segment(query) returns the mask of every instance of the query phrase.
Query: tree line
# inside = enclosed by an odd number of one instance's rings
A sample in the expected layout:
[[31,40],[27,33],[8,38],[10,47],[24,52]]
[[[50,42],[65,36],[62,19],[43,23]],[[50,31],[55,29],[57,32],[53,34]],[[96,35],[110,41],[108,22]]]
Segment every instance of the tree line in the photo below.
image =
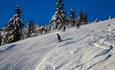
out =
[[30,37],[32,37],[40,35],[51,32],[51,31],[56,29],[61,30],[61,29],[65,31],[65,30],[67,27],[71,27],[75,26],[79,28],[80,26],[84,24],[88,24],[87,13],[86,11],[81,10],[78,17],[77,18],[76,13],[73,8],[72,10],[71,8],[70,12],[70,16],[68,16],[70,17],[66,16],[66,10],[65,12],[64,7],[63,0],[58,0],[56,4],[55,12],[53,16],[48,25],[44,26],[40,26],[36,24],[32,21],[29,21],[27,25],[26,23],[26,25],[22,23],[21,18],[21,10],[18,5],[16,8],[15,13],[15,15],[8,21],[8,25],[7,23],[4,28],[0,29],[0,45],[2,45],[14,42]]

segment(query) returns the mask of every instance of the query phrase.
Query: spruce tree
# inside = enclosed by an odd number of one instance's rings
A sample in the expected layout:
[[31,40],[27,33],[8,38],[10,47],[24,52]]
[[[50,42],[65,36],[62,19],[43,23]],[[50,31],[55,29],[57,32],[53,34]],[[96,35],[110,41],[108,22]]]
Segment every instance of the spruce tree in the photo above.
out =
[[65,23],[65,21],[66,17],[64,7],[63,0],[58,0],[58,2],[57,2],[54,16],[52,17],[51,24],[51,29],[61,29]]
[[6,34],[4,39],[4,43],[11,43],[17,41],[21,39],[21,35],[23,35],[21,33],[23,32],[21,32],[23,24],[22,23],[20,18],[21,16],[21,11],[18,5],[16,8],[16,14],[12,17],[8,23],[8,24],[5,28]]
[[76,17],[75,12],[72,8],[70,11],[70,20],[71,26],[75,26],[76,22]]
[[79,16],[81,17],[79,19],[80,25],[87,24],[88,24],[87,13],[88,12],[86,12],[82,10],[81,9]]
[[35,33],[36,26],[35,25],[32,21],[29,21],[27,30],[28,32],[27,33],[27,37],[31,37],[32,34]]

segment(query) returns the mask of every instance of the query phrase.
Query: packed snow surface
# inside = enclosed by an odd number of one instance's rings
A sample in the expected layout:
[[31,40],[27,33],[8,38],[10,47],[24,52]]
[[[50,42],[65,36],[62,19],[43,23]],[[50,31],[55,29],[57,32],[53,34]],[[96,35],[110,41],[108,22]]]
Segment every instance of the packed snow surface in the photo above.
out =
[[[81,26],[78,30],[76,27],[68,28],[65,32],[59,31],[54,31],[50,33],[43,35],[19,41],[14,43],[1,46],[0,47],[0,70],[115,70],[115,19],[110,19],[112,20],[102,21],[86,25]],[[63,40],[62,42],[58,42],[56,35],[56,33],[59,33],[61,36]]]

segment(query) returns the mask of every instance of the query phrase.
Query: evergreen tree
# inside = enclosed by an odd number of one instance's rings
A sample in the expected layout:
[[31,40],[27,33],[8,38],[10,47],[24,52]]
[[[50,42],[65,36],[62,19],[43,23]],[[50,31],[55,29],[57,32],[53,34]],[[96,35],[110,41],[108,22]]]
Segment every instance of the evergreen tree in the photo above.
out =
[[79,15],[80,17],[79,16],[79,21],[80,25],[87,24],[88,24],[87,13],[88,12],[84,12],[86,11],[81,10]]
[[27,37],[31,37],[32,34],[35,33],[36,27],[35,25],[31,20],[28,25],[27,32],[28,30]]
[[48,30],[43,26],[42,26],[38,29],[38,33],[41,35],[42,34],[46,34]]
[[57,2],[54,16],[52,17],[51,24],[51,29],[61,29],[65,23],[65,21],[66,17],[64,7],[63,0],[58,0],[58,2]]
[[13,16],[13,18],[11,18],[9,22],[8,23],[8,24],[5,28],[6,34],[4,39],[4,43],[9,43],[17,41],[21,39],[21,35],[23,35],[21,33],[23,32],[21,32],[23,24],[22,23],[20,19],[21,15],[21,11],[18,5],[16,8],[16,15]]
[[72,8],[70,11],[70,20],[71,26],[75,26],[76,22],[76,17],[75,12]]

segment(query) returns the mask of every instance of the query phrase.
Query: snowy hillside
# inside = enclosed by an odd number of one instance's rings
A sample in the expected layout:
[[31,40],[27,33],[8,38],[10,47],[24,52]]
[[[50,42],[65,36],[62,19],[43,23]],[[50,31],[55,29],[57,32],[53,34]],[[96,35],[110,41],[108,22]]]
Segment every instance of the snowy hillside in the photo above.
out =
[[[36,37],[27,39],[14,43],[1,46],[0,47],[0,70],[115,70],[115,19],[110,19],[112,20],[103,21],[96,23],[85,25],[81,26],[79,30],[75,27],[67,29],[65,32],[57,31],[52,32],[48,34],[43,35]],[[63,41],[59,43],[56,36],[56,33],[59,33],[64,41]]]

